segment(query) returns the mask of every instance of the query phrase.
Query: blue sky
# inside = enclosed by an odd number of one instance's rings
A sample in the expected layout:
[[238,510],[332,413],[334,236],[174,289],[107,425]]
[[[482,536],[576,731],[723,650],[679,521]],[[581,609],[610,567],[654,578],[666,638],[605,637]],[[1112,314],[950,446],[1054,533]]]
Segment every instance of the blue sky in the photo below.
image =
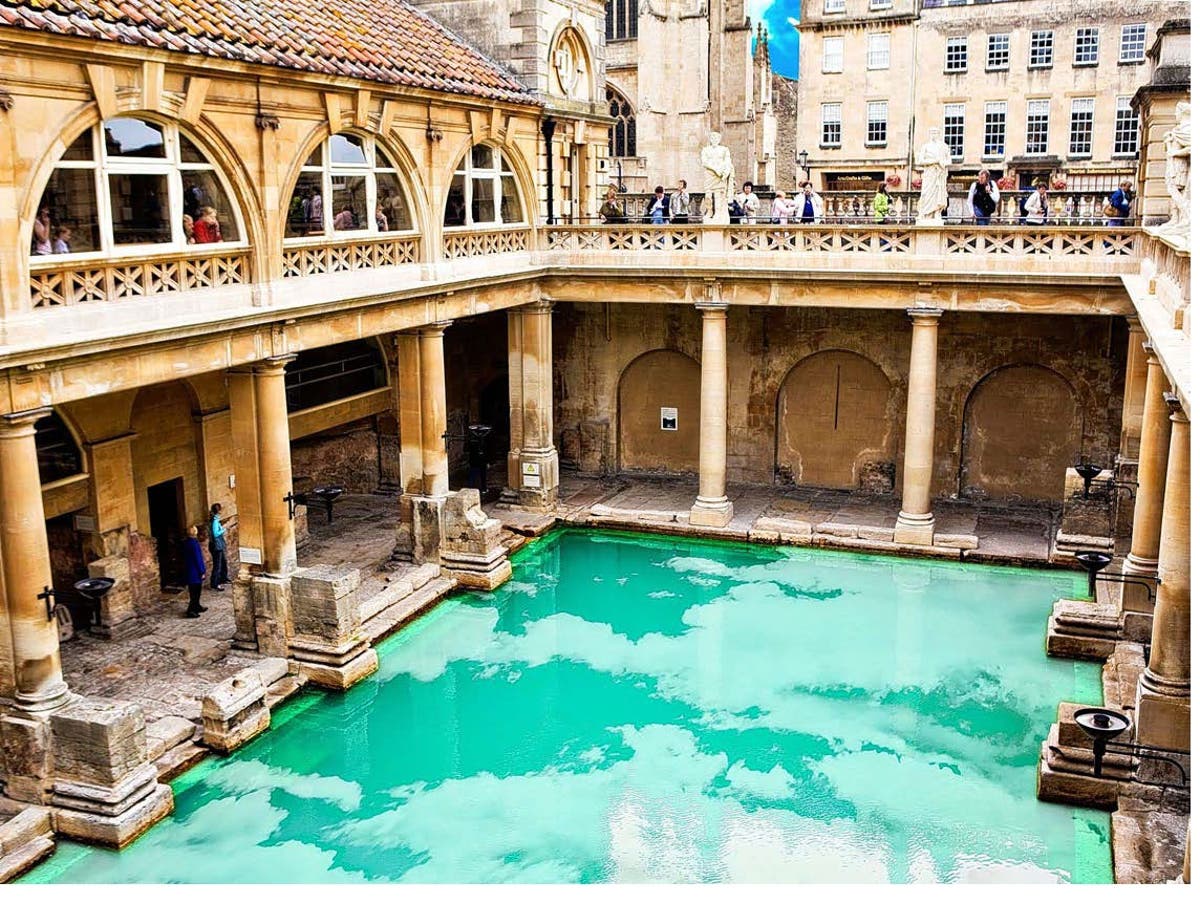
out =
[[768,43],[773,71],[791,78],[796,78],[798,73],[798,47],[797,32],[788,22],[788,18],[799,19],[801,0],[746,0],[746,12],[753,24],[762,21],[768,29]]

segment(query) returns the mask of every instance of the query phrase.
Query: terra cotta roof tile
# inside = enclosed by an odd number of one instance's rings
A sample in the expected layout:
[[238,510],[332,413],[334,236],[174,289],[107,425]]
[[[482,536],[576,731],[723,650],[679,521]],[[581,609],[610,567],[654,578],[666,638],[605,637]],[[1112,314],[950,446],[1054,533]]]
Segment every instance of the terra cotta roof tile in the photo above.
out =
[[173,50],[186,47],[206,56],[274,66],[535,105],[535,94],[499,65],[402,0],[73,0],[0,0],[0,26]]

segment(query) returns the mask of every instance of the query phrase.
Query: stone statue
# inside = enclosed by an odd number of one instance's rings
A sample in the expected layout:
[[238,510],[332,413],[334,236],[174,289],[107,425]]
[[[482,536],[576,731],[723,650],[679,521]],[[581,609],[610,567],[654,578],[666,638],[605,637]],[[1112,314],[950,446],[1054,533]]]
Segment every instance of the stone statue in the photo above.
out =
[[1160,227],[1160,231],[1175,234],[1187,234],[1190,228],[1190,147],[1191,143],[1190,128],[1190,102],[1182,101],[1176,105],[1177,124],[1163,137],[1166,156],[1165,181],[1171,204],[1170,219]]
[[711,211],[706,212],[705,222],[720,224],[729,224],[728,203],[733,194],[733,169],[731,155],[729,149],[720,143],[721,135],[717,132],[711,132],[709,139],[709,144],[701,150],[700,161],[704,170],[705,180],[703,191],[712,203]]
[[916,167],[922,171],[921,191],[917,204],[916,225],[943,225],[942,214],[948,204],[948,192],[947,188],[948,168],[951,162],[951,152],[949,146],[942,140],[939,128],[930,128],[929,133],[929,140],[917,150],[914,161]]

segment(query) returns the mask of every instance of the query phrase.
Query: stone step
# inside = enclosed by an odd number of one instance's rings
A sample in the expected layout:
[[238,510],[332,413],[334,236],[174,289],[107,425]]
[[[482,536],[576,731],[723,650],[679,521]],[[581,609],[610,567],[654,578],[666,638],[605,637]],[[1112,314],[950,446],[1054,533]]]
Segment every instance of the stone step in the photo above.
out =
[[172,748],[154,762],[160,784],[173,780],[196,764],[209,754],[210,750],[193,741],[189,741]]
[[171,715],[161,718],[147,724],[145,733],[149,760],[156,761],[167,752],[182,743],[192,740],[196,725],[186,718]]
[[53,853],[55,849],[55,843],[51,836],[41,836],[22,846],[0,856],[0,883],[8,882],[24,873]]
[[49,810],[38,806],[30,806],[0,823],[0,854],[7,855],[40,837],[53,835]]
[[274,682],[267,688],[264,702],[268,709],[272,710],[278,705],[292,696],[307,684],[307,680],[301,675],[288,675]]
[[395,602],[389,607],[380,612],[363,625],[371,644],[375,643],[394,632],[425,609],[433,605],[454,589],[457,584],[452,578],[439,577],[430,581],[419,590]]

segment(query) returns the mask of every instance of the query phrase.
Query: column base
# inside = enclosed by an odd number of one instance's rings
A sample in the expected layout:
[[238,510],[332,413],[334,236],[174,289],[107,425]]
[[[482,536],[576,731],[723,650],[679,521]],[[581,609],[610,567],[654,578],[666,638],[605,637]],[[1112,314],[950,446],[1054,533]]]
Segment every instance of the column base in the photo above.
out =
[[715,499],[710,499],[698,497],[689,512],[689,524],[694,526],[715,527],[723,527],[728,525],[732,518],[732,504],[725,496]]
[[1168,682],[1156,677],[1147,668],[1138,682],[1136,709],[1137,743],[1171,750],[1190,751],[1190,682]]
[[515,484],[518,488],[509,491],[517,497],[515,503],[521,507],[542,511],[556,507],[559,476],[559,465],[557,449],[545,449],[524,450],[520,453],[518,478],[520,482]]
[[[308,678],[312,684],[328,689],[344,691],[377,671],[379,666],[378,655],[375,649],[365,645],[365,640],[363,646],[354,656],[337,664],[326,661],[315,661],[307,657],[313,655],[313,651],[293,646],[300,673]],[[318,649],[317,654],[323,651]]]
[[1048,622],[1046,645],[1047,654],[1053,657],[1090,660],[1104,662],[1113,652],[1117,644],[1123,640],[1121,619],[1114,606],[1106,606],[1091,600],[1059,599],[1055,604]]
[[[61,782],[55,784],[52,799],[52,808],[56,833],[76,840],[120,849],[126,846],[173,811],[173,794],[170,786],[156,782],[156,771],[149,765],[133,778],[143,783],[135,787],[103,788],[81,783]],[[121,793],[128,793],[124,798],[119,798]]]
[[18,708],[27,712],[34,713],[49,712],[67,704],[75,698],[64,681],[60,679],[36,694],[28,694],[18,691],[15,695],[14,700]]
[[1143,559],[1131,554],[1125,558],[1121,572],[1124,577],[1137,579],[1137,583],[1123,583],[1121,587],[1121,610],[1126,613],[1135,612],[1152,614],[1154,607],[1149,594],[1157,585],[1158,561],[1153,559]]
[[894,542],[901,544],[932,546],[934,534],[934,518],[931,513],[923,514],[911,514],[901,511],[896,522],[894,534]]

